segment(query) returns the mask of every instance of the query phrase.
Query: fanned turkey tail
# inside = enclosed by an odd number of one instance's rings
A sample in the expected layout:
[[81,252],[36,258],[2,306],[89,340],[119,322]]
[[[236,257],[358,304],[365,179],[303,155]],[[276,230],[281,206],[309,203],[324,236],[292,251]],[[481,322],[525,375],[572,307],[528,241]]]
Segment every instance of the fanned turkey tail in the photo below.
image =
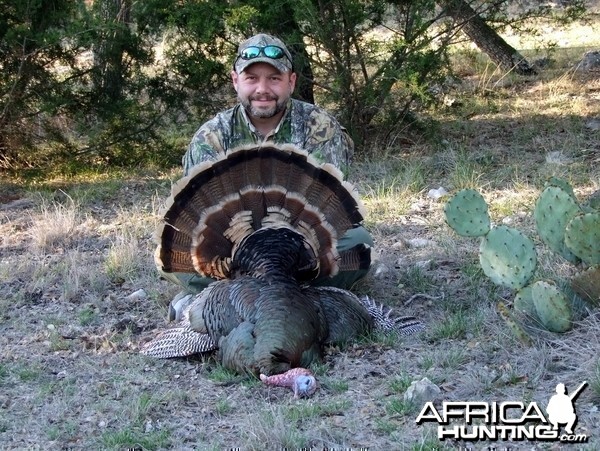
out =
[[[355,188],[343,179],[341,172],[331,164],[320,164],[304,151],[290,145],[264,145],[237,148],[216,161],[203,163],[194,168],[190,174],[175,184],[164,215],[164,222],[157,230],[159,245],[155,254],[156,265],[166,272],[180,272],[195,273],[216,279],[230,278],[235,268],[233,256],[247,237],[260,229],[286,227],[303,236],[309,257],[297,262],[294,277],[298,280],[309,280],[319,277],[333,276],[339,271],[340,259],[336,247],[339,238],[348,230],[363,220],[363,208]],[[347,252],[340,258],[344,269],[367,267],[370,260],[370,249],[357,248]]]

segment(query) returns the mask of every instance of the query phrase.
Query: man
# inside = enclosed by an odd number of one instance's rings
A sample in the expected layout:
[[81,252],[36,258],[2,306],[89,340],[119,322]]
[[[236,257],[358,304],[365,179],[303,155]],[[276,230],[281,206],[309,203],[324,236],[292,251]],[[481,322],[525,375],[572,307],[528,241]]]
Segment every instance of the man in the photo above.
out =
[[[291,143],[305,150],[319,161],[333,164],[347,175],[354,147],[352,139],[332,115],[317,106],[291,98],[297,77],[293,70],[292,56],[283,42],[277,38],[266,34],[258,34],[240,44],[231,75],[233,86],[237,93],[239,103],[232,108],[222,112],[201,126],[194,136],[182,161],[186,176],[192,167],[204,161],[210,161],[238,146],[265,142]],[[188,291],[199,292],[213,280],[195,274],[173,273],[162,273],[165,277],[185,287]],[[368,268],[355,271],[341,271],[335,277],[316,281],[315,283],[349,289],[355,282],[366,275]],[[358,227],[348,231],[338,242],[339,251],[363,244],[372,247],[372,238],[364,228]],[[174,304],[186,294],[181,293],[173,300]]]
[[240,44],[231,75],[234,88],[238,94],[239,104],[205,123],[195,134],[183,159],[184,174],[188,173],[190,168],[203,161],[216,159],[217,155],[240,145],[261,143],[267,141],[278,143],[291,143],[307,151],[320,162],[332,163],[347,175],[354,148],[354,144],[344,128],[329,113],[314,105],[290,98],[295,86],[297,75],[293,72],[292,57],[282,41],[270,35],[258,34]]

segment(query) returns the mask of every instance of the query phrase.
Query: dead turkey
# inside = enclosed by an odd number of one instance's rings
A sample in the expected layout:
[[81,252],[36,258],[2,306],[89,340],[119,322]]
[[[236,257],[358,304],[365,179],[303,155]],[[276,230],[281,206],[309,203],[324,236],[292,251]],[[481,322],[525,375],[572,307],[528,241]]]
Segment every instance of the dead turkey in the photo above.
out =
[[332,287],[316,287],[308,284],[316,279],[326,280],[340,272],[368,266],[370,248],[360,244],[338,254],[337,242],[348,230],[358,226],[363,219],[362,207],[357,194],[350,184],[342,180],[341,172],[329,164],[320,165],[305,152],[289,145],[238,148],[217,161],[201,164],[175,185],[157,236],[159,243],[155,256],[157,265],[164,272],[194,272],[216,280],[199,294],[186,296],[174,308],[173,316],[178,322],[141,348],[144,354],[161,358],[176,357],[214,351],[224,366],[238,371],[270,375],[305,366],[320,358],[324,344],[344,341],[366,333],[376,327],[390,328],[402,333],[410,333],[421,328],[421,323],[411,317],[391,318],[388,312],[367,299],[361,300],[349,291]]

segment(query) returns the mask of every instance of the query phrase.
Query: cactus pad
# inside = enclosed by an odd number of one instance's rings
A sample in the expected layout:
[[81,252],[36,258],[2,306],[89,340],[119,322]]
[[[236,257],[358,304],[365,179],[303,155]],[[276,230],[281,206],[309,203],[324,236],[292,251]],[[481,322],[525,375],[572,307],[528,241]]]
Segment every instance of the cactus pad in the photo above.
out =
[[490,229],[490,218],[488,212],[488,206],[481,194],[475,190],[471,189],[464,189],[454,194],[445,205],[444,211],[447,224],[458,234],[462,236],[469,237],[484,236]]
[[569,195],[575,199],[575,195],[574,191],[572,187],[566,180],[553,176],[546,181],[545,187],[553,186],[556,187],[560,188],[564,191],[568,193]]
[[596,211],[600,212],[600,190],[597,190],[589,196],[586,201],[583,207],[586,211],[587,212],[592,212]]
[[566,226],[564,237],[565,244],[569,250],[587,264],[592,265],[600,264],[600,212],[595,212],[576,215]]
[[556,252],[572,263],[578,263],[578,258],[566,246],[564,240],[565,229],[568,223],[573,217],[581,212],[581,210],[571,190],[567,191],[558,186],[548,186],[541,193],[535,205],[534,214],[537,230],[542,241],[549,246],[552,250]]
[[532,295],[538,318],[546,329],[552,332],[562,333],[571,329],[573,316],[572,309],[569,301],[562,291],[555,284],[545,281],[536,281],[532,286]]
[[533,318],[537,318],[537,315],[533,301],[532,289],[532,285],[527,285],[518,291],[514,299],[513,304],[516,311],[524,313]]
[[482,268],[484,272],[494,283],[518,290],[524,287],[533,276],[537,263],[537,258],[533,242],[519,230],[504,225],[493,228],[482,240],[479,255]]
[[600,266],[593,266],[575,276],[571,280],[571,287],[580,297],[596,306],[600,306]]

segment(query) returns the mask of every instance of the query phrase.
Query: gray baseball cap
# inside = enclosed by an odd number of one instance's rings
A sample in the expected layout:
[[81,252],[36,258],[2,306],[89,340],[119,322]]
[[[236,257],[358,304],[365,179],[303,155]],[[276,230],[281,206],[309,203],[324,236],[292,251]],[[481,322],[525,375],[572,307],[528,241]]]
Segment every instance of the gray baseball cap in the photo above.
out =
[[273,36],[266,34],[258,34],[241,43],[238,48],[237,57],[234,66],[237,73],[242,73],[249,65],[259,62],[267,63],[271,65],[281,72],[292,72],[292,58],[290,53],[284,43],[279,39]]

